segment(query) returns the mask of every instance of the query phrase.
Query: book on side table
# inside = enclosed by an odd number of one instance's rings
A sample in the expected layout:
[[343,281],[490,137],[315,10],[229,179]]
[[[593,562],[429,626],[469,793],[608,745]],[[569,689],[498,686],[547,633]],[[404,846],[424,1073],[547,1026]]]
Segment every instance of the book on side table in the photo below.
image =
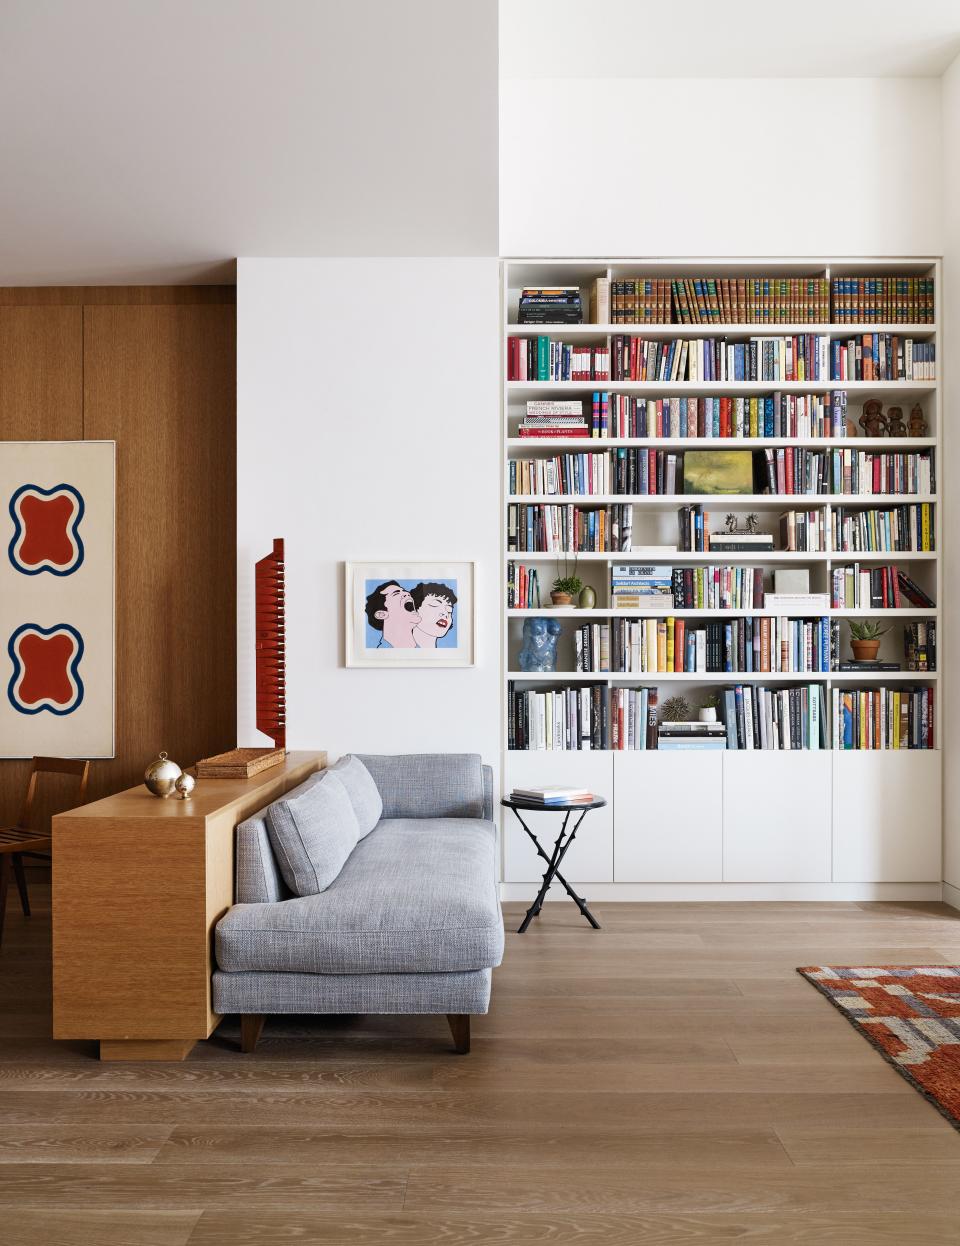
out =
[[551,786],[539,788],[514,788],[511,794],[511,799],[532,803],[539,803],[546,806],[579,803],[589,803],[595,799],[594,794],[586,789],[569,787]]

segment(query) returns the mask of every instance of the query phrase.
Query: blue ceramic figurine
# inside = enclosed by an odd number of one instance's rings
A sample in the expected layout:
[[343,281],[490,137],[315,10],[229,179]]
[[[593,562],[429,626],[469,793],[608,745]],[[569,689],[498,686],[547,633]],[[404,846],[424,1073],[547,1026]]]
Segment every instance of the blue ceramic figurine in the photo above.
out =
[[519,655],[519,669],[525,672],[556,672],[557,643],[561,628],[560,622],[554,618],[534,617],[525,620],[523,626],[523,645]]

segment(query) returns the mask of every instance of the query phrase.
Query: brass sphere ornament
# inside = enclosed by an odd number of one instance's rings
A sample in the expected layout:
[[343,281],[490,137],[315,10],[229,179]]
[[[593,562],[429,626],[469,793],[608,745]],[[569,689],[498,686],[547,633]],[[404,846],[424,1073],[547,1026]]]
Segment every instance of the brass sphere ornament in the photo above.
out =
[[188,773],[184,772],[175,780],[175,788],[181,800],[185,800],[189,799],[196,785],[196,779]]
[[162,751],[146,768],[144,776],[147,789],[156,796],[164,799],[170,796],[174,791],[177,780],[183,775],[181,769],[176,763],[169,759],[166,752]]

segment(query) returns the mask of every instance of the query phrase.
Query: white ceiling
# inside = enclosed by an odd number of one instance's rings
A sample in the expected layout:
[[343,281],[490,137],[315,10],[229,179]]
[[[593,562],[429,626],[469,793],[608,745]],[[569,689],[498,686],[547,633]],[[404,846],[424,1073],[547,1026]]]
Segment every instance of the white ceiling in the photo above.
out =
[[0,0],[0,284],[169,282],[231,279],[235,255],[497,255],[497,0],[343,0]]
[[940,76],[960,52],[960,0],[672,0],[500,0],[500,75],[505,78],[557,78],[885,77]]

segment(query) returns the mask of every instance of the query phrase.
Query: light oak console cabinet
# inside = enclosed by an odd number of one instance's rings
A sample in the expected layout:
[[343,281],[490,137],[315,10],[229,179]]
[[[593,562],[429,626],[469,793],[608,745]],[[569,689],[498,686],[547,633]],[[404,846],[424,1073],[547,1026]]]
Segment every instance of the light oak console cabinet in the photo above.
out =
[[234,900],[234,830],[237,824],[326,765],[326,753],[288,753],[284,763],[248,779],[199,779],[191,800],[157,799],[142,785],[53,817],[53,1038],[98,1040],[101,1060],[182,1060],[196,1042],[210,1036],[220,1019],[210,1006],[214,926]]

